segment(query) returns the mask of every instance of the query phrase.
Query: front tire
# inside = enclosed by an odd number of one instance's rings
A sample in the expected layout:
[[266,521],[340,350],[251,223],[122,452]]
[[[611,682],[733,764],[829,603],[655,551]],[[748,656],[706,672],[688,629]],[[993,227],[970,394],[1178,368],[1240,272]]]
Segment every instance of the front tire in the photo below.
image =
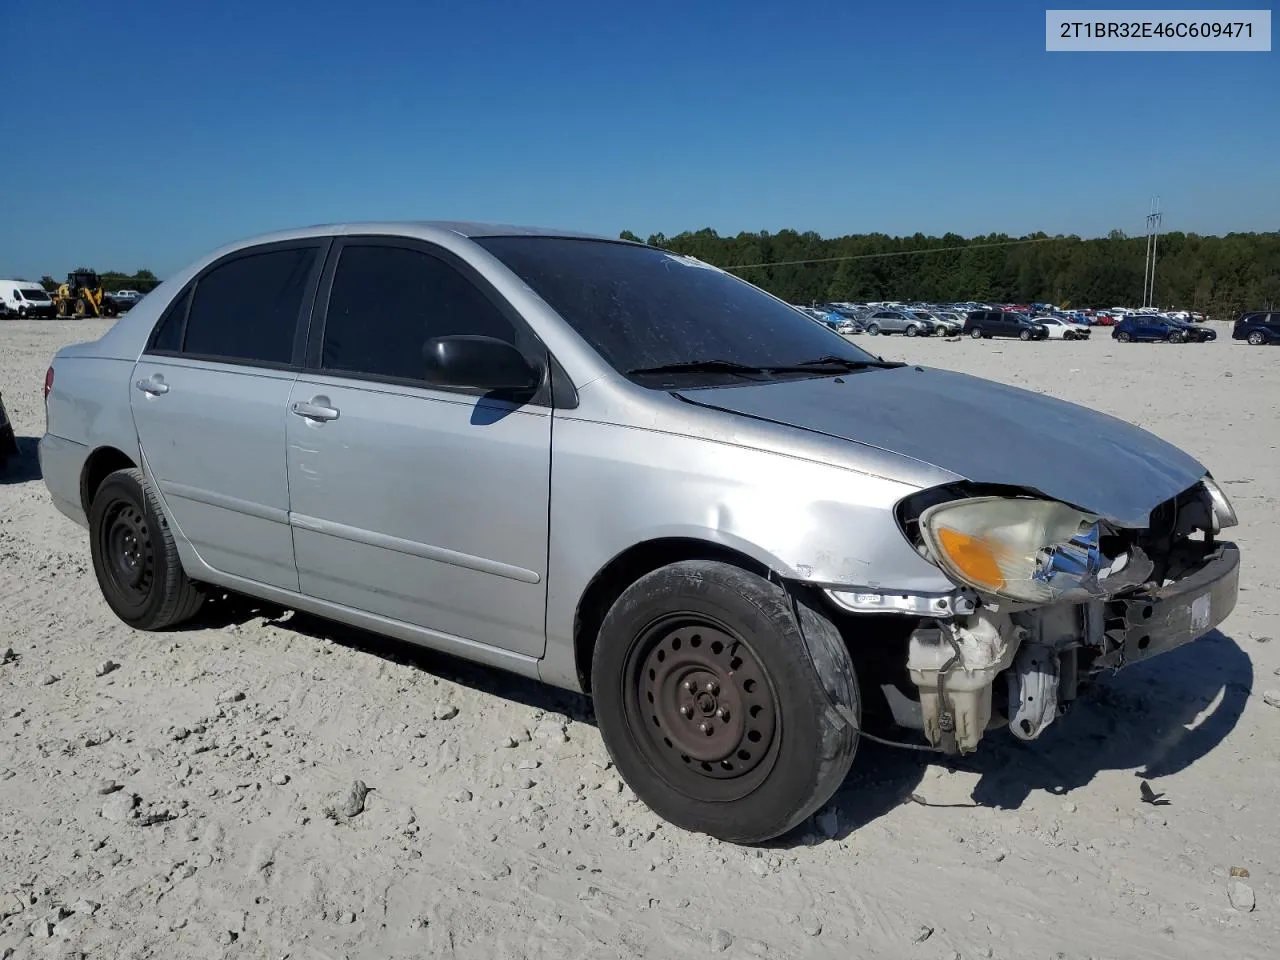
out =
[[914,325],[908,325],[905,331],[905,335],[908,337],[916,337],[919,333],[919,329]]
[[867,333],[872,336],[876,336],[880,334],[881,330],[878,324],[872,324],[867,327]]
[[1026,342],[1031,340],[1031,334],[1028,330],[1024,330],[1019,333],[1019,337],[1022,341]]
[[[738,843],[760,843],[787,833],[827,801],[843,781],[855,754],[858,736],[833,704],[843,704],[860,723],[860,702],[852,662],[839,631],[817,608],[801,600],[796,608],[783,587],[724,562],[684,561],[650,572],[624,591],[603,622],[592,670],[592,688],[597,722],[606,747],[625,781],[653,811],[678,827]],[[797,627],[797,610],[805,629]]]
[[204,593],[188,579],[181,565],[171,533],[156,496],[140,470],[128,469],[112,472],[98,488],[89,511],[91,555],[99,586],[109,607],[126,624],[140,630],[163,630],[193,617],[203,604]]

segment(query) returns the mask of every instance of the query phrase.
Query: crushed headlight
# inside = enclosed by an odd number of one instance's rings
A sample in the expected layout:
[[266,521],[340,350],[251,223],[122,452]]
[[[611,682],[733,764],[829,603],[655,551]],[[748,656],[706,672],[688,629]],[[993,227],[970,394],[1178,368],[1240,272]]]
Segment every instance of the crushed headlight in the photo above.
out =
[[1020,498],[985,497],[947,502],[929,507],[920,516],[920,531],[933,560],[956,580],[982,593],[1027,603],[1047,603],[1071,597],[1095,596],[1106,591],[1098,581],[1120,571],[1128,557],[1110,561],[1100,550],[1100,518],[1055,501]]
[[1214,517],[1218,529],[1229,527],[1237,525],[1238,520],[1235,512],[1224,492],[1212,477],[1206,476],[1201,482],[1209,494],[1212,501]]

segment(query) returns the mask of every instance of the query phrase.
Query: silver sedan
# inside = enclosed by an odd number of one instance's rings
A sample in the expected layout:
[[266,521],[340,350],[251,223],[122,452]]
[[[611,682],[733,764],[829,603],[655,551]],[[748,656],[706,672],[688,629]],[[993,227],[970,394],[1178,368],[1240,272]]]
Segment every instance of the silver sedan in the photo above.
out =
[[840,787],[871,715],[893,718],[876,736],[949,753],[971,752],[998,723],[1023,740],[1039,736],[1091,677],[1196,640],[1224,619],[1236,603],[1239,551],[1218,534],[1236,521],[1230,504],[1203,464],[1138,427],[1078,406],[960,374],[881,360],[751,284],[695,259],[646,245],[580,234],[460,223],[372,223],[308,228],[243,241],[214,252],[173,275],[99,339],[58,350],[45,381],[47,431],[38,445],[43,478],[56,508],[86,528],[94,571],[109,609],[137,630],[166,630],[196,618],[207,596],[233,591],[423,645],[591,696],[600,733],[623,778],[652,809],[676,825],[740,843],[766,841],[798,826]]

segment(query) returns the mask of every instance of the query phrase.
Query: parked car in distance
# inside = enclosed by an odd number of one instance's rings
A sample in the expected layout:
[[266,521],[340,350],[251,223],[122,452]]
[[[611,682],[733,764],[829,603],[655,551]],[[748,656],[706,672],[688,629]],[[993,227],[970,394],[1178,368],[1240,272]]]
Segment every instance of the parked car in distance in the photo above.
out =
[[1170,316],[1169,321],[1181,330],[1185,341],[1201,343],[1217,340],[1217,332],[1211,328],[1198,325],[1189,320]]
[[964,322],[964,318],[959,313],[948,311],[936,314],[936,317],[946,325],[946,334],[952,336],[959,334],[963,330]]
[[1046,327],[1049,339],[1072,340],[1089,339],[1091,332],[1089,326],[1068,320],[1062,317],[1052,316],[1039,316],[1032,318],[1033,322],[1041,324]]
[[1049,335],[1048,329],[1045,325],[1032,321],[1023,314],[1011,311],[997,310],[971,311],[967,317],[962,332],[974,339],[980,339],[998,337],[1015,337],[1025,341],[1047,339]]
[[1243,340],[1254,346],[1280,343],[1280,311],[1258,311],[1243,314],[1234,321],[1232,332],[1232,340]]
[[53,317],[56,312],[56,306],[47,291],[38,283],[31,281],[9,279],[0,281],[0,302],[4,303],[11,314],[20,318],[33,317]]
[[116,304],[118,310],[122,312],[132,308],[143,298],[143,294],[135,290],[119,290],[105,294]]
[[867,333],[873,336],[883,334],[901,333],[909,337],[932,335],[936,326],[929,320],[915,317],[909,312],[898,310],[879,310],[870,314],[865,320]]
[[309,227],[231,244],[180,270],[96,340],[58,349],[47,373],[40,471],[55,508],[85,527],[95,575],[109,609],[136,630],[168,630],[194,617],[208,594],[232,591],[402,639],[592,696],[598,730],[621,776],[651,809],[677,826],[737,842],[762,842],[786,833],[820,808],[846,779],[867,716],[878,712],[947,753],[969,753],[1001,722],[1020,740],[1037,738],[1093,677],[1181,646],[1215,629],[1237,602],[1240,551],[1217,534],[1237,521],[1225,494],[1198,460],[1136,426],[1065,401],[958,373],[881,360],[730,272],[652,246],[585,234],[472,224],[375,223]]
[[1111,338],[1121,342],[1158,342],[1181,343],[1187,341],[1188,335],[1184,324],[1151,314],[1127,314],[1112,329]]

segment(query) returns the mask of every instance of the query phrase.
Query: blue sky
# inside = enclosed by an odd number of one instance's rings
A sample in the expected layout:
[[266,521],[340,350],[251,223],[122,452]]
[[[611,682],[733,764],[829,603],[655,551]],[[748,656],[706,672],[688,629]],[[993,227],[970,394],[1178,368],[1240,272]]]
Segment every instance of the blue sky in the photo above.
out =
[[1098,236],[1115,227],[1141,234],[1150,195],[1162,195],[1167,231],[1280,230],[1280,53],[1046,54],[1043,5],[1007,2],[888,3],[719,0],[646,3],[272,0],[181,3],[170,0],[3,0],[0,117],[9,134],[0,153],[0,276],[60,275],[76,265],[168,273],[223,242],[278,227],[352,219],[462,218],[668,234],[710,225],[722,233],[791,227],[823,233],[1064,232]]

